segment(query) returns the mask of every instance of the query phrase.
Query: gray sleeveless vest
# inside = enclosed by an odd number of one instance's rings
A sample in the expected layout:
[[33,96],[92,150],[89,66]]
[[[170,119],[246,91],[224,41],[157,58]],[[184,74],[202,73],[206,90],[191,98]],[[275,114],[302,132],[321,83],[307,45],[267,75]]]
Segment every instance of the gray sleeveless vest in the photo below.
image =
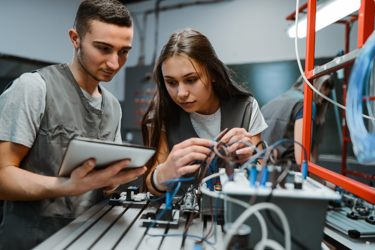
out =
[[[43,68],[37,71],[45,81],[47,90],[45,111],[36,140],[20,164],[20,168],[38,174],[48,176],[57,176],[64,152],[70,138],[76,135],[91,138],[109,141],[114,141],[120,118],[120,106],[117,100],[106,90],[101,85],[102,97],[102,109],[98,110],[93,108],[83,94],[67,65],[63,64]],[[91,191],[80,196],[72,197],[63,197],[34,201],[5,201],[3,211],[4,216],[0,228],[0,249],[29,249],[35,246],[64,226],[103,198],[103,193],[101,189]]]
[[[251,104],[254,98],[251,96],[230,100],[220,100],[221,116],[221,122],[220,127],[221,131],[226,128],[231,129],[236,127],[248,129],[252,112]],[[189,114],[182,109],[183,108],[178,107],[178,112],[177,116],[172,118],[170,122],[166,123],[166,133],[168,142],[169,150],[172,150],[173,146],[187,139],[194,137],[199,137],[193,127]],[[187,182],[182,182],[180,190],[177,194],[182,194],[192,185],[197,184],[196,181],[191,181]]]
[[[303,93],[297,90],[291,89],[268,103],[261,108],[262,113],[266,123],[268,124],[268,128],[262,132],[262,140],[266,141],[270,145],[281,139],[290,139],[294,140],[294,128],[295,120],[299,110],[303,107],[303,103],[304,97]],[[282,158],[289,158],[294,163],[293,170],[299,171],[299,170],[295,163],[294,143],[290,142],[284,142],[277,147]]]
[[[252,111],[251,104],[254,98],[251,96],[247,97],[244,97],[233,100],[220,100],[221,116],[221,123],[220,127],[221,131],[226,128],[231,129],[237,127],[244,128],[248,131]],[[169,149],[171,152],[173,146],[187,139],[194,137],[199,137],[195,131],[192,124],[189,114],[182,109],[183,108],[178,107],[178,112],[177,117],[172,118],[171,121],[166,124],[166,131]]]

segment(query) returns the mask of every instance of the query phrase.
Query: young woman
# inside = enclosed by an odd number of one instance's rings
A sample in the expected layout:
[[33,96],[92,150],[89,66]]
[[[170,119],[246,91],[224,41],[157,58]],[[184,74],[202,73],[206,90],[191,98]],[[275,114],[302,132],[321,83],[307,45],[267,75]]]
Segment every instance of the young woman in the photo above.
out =
[[[154,69],[154,79],[157,84],[156,92],[151,103],[142,120],[142,129],[144,144],[158,148],[157,152],[153,159],[148,163],[148,169],[144,176],[144,185],[152,194],[161,195],[166,192],[167,186],[163,182],[197,170],[200,164],[188,165],[195,160],[204,160],[210,151],[209,147],[215,144],[212,140],[225,128],[231,129],[222,139],[225,144],[241,140],[256,145],[261,139],[261,132],[267,127],[256,101],[251,94],[233,80],[232,73],[218,58],[209,40],[199,32],[191,29],[186,30],[172,34],[169,40],[162,50]],[[253,153],[253,149],[238,143],[233,145],[228,149],[236,154],[239,159],[246,159]]]

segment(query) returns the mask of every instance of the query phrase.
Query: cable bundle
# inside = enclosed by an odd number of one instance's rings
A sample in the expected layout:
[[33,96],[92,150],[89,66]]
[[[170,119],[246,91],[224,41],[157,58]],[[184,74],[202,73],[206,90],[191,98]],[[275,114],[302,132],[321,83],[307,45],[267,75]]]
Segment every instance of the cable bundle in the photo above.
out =
[[375,46],[375,35],[373,32],[362,49],[360,54],[355,61],[349,81],[349,86],[347,96],[347,101],[346,105],[347,111],[347,121],[353,144],[353,150],[359,162],[363,164],[375,164],[375,133],[369,133],[365,125],[362,117],[363,107],[362,99],[366,97],[367,108],[370,116],[374,117],[369,101],[368,91],[369,87],[365,89],[366,96],[363,96],[364,89],[364,85],[369,83],[370,77],[374,62]]

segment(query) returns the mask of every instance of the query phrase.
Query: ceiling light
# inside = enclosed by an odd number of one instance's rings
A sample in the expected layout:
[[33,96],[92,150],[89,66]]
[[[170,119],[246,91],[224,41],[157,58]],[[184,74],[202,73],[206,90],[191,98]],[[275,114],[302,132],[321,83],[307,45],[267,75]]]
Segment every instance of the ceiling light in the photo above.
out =
[[[317,31],[351,14],[356,11],[358,11],[361,5],[361,0],[326,0],[317,6],[316,11],[316,23],[315,30]],[[306,37],[307,25],[307,14],[300,14],[298,26],[298,37],[301,38]],[[295,23],[288,28],[287,32],[290,37],[294,38],[296,33]]]

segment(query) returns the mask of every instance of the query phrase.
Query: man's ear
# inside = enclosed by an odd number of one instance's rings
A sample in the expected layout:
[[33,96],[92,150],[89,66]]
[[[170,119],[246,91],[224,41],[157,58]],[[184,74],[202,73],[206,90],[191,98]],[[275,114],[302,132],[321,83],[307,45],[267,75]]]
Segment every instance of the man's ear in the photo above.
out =
[[80,39],[78,33],[75,29],[70,29],[69,32],[69,36],[73,45],[73,46],[75,49],[79,49]]

